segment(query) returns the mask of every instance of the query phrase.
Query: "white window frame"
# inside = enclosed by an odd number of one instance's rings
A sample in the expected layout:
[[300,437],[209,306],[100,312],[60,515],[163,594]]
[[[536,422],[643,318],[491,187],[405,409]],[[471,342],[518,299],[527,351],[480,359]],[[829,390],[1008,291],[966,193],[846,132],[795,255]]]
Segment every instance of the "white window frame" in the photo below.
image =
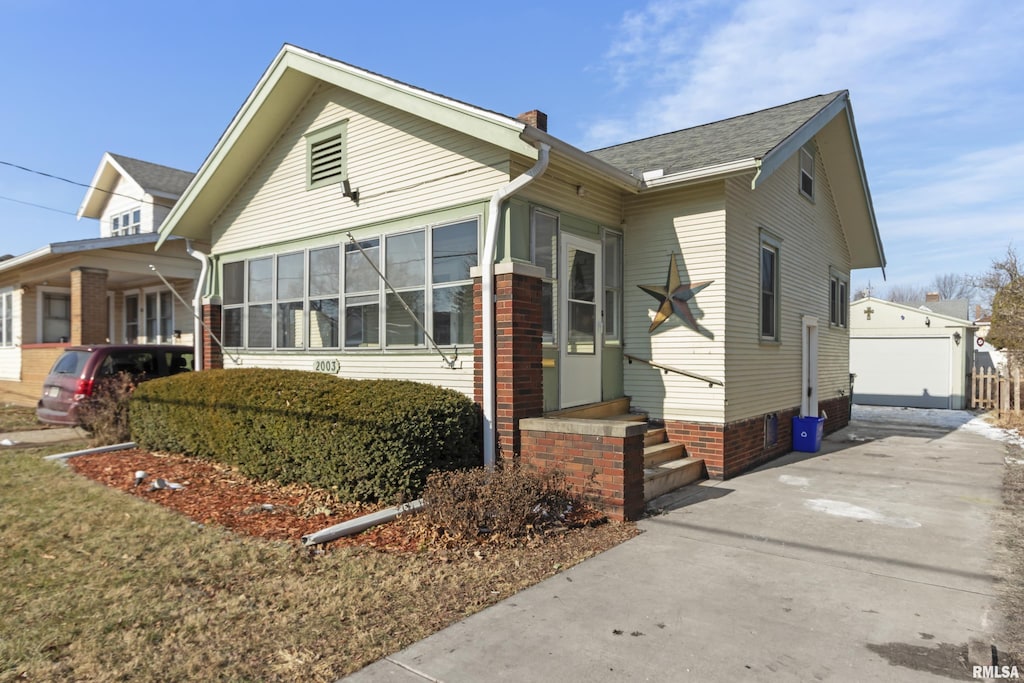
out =
[[[139,321],[140,329],[139,338],[146,340],[142,343],[152,344],[157,343],[173,343],[174,317],[174,296],[165,286],[155,286],[140,289],[139,303],[141,308]],[[150,309],[149,296],[155,294],[156,309],[154,317],[156,334],[152,337],[149,333]],[[166,320],[167,334],[163,334],[163,328]],[[165,311],[165,302],[169,309]]]
[[46,342],[44,339],[44,317],[45,309],[44,302],[47,295],[60,295],[67,296],[69,301],[68,313],[69,331],[68,342],[70,342],[71,312],[70,299],[71,291],[68,287],[39,286],[37,289],[36,306],[37,316],[37,333],[36,338],[43,343],[62,343],[60,342]]
[[[800,148],[798,156],[799,156],[798,188],[802,196],[813,202],[815,198],[815,184],[816,148],[810,142]],[[809,193],[805,186],[805,178],[810,187]]]
[[532,264],[537,265],[537,216],[541,215],[554,221],[554,241],[551,252],[550,272],[545,274],[542,278],[542,301],[545,296],[544,291],[550,291],[551,325],[551,332],[542,331],[542,342],[544,346],[556,347],[558,343],[558,303],[559,299],[557,271],[559,263],[561,226],[560,216],[558,212],[535,206],[530,211],[530,260]]
[[[622,303],[624,251],[624,238],[623,233],[605,228],[602,232],[603,267],[605,298],[602,311],[605,320],[604,329],[604,343],[614,345],[622,342],[622,322],[623,308]],[[618,262],[612,266],[616,273],[617,285],[609,282],[608,273],[608,258],[614,251],[609,248],[609,242],[617,242]],[[611,319],[614,327],[608,329],[609,311],[611,311]],[[612,298],[611,307],[608,303],[609,294]]]
[[[349,292],[345,289],[347,254],[362,260],[359,250],[350,251],[349,242],[312,245],[303,249],[270,254],[261,254],[239,259],[224,258],[220,265],[222,289],[226,288],[225,270],[228,265],[241,263],[243,283],[242,301],[223,305],[222,317],[229,311],[240,310],[241,346],[230,346],[225,338],[226,347],[252,351],[301,351],[316,352],[325,351],[350,353],[392,351],[424,351],[427,347],[426,339],[420,330],[415,344],[388,343],[387,326],[387,303],[395,296],[375,272],[376,285],[373,290]],[[476,240],[476,265],[480,259],[482,217],[477,214],[450,220],[439,221],[401,230],[357,237],[358,242],[376,241],[380,259],[375,265],[386,274],[388,240],[419,233],[423,238],[424,278],[422,283],[395,286],[398,293],[423,292],[423,309],[420,321],[431,335],[435,337],[434,306],[435,290],[466,287],[472,292],[473,279],[469,276],[463,279],[434,283],[434,232],[450,226],[471,222],[475,224]],[[311,302],[332,297],[310,296],[309,280],[310,253],[317,250],[338,245],[338,343],[334,346],[310,346],[309,326]],[[278,347],[278,303],[296,302],[300,299],[280,299],[277,290],[278,258],[297,253],[303,253],[303,329],[306,333],[300,346]],[[373,296],[377,307],[378,343],[356,346],[346,346],[348,297]],[[271,259],[273,289],[270,301],[251,302],[249,288],[250,263],[267,258]],[[271,305],[271,346],[251,347],[249,337],[249,313],[251,305]],[[467,338],[458,340],[455,344],[438,342],[442,346],[469,348],[473,343],[471,327]],[[222,340],[226,337],[222,324]],[[402,316],[408,315],[402,307]]]
[[[142,336],[143,326],[142,328],[143,315],[142,308],[143,296],[141,290],[136,289],[123,292],[122,329],[122,338],[125,343],[138,343]],[[130,335],[128,328],[129,323],[128,316],[129,297],[135,297],[135,332],[134,336]]]
[[5,289],[0,289],[0,347],[10,347],[15,345],[14,340],[15,335],[14,324],[14,288],[7,288]]
[[[782,239],[766,230],[762,229],[760,235],[758,254],[758,266],[757,270],[758,278],[757,288],[758,294],[758,334],[761,342],[776,343],[781,340],[781,253]],[[772,316],[773,329],[771,334],[765,334],[765,305],[764,301],[766,292],[763,287],[764,279],[764,253],[767,250],[774,253],[774,264]]]
[[120,211],[111,217],[111,236],[117,236],[139,234],[141,230],[141,207],[135,207],[125,211]]
[[849,304],[849,276],[830,266],[829,279],[829,323],[831,327],[848,328]]

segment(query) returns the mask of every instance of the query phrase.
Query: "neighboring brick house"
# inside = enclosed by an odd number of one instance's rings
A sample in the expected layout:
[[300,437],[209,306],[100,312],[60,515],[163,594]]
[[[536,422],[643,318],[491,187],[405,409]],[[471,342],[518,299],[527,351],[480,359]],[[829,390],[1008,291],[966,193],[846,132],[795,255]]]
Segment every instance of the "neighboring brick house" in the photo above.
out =
[[150,267],[154,266],[186,301],[192,301],[201,263],[187,253],[185,240],[172,240],[156,255],[157,229],[192,178],[192,173],[108,153],[103,156],[77,216],[100,220],[99,237],[50,244],[0,262],[0,402],[34,406],[49,368],[67,345],[112,342],[178,342],[191,345],[194,335],[192,307],[183,306]]
[[[220,331],[226,354],[208,343],[206,365],[293,367],[354,377],[412,379],[451,387],[482,403],[485,420],[485,461],[556,442],[532,432],[525,447],[519,421],[623,396],[704,461],[711,476],[729,477],[790,449],[789,416],[827,413],[830,432],[849,421],[849,343],[847,306],[850,269],[885,266],[847,91],[833,92],[727,120],[586,153],[548,134],[546,115],[535,110],[516,119],[479,108],[292,46],[285,46],[262,76],[161,228],[161,239],[187,237],[211,258],[203,311]],[[634,451],[636,434],[627,429],[570,441]]]

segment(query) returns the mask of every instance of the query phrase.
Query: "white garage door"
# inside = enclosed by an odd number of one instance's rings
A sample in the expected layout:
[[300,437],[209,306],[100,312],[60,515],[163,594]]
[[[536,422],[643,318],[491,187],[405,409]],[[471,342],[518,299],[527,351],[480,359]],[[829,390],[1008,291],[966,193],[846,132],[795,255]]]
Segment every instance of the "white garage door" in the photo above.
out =
[[950,408],[951,386],[951,353],[948,338],[850,338],[850,371],[856,374],[854,385],[854,402],[859,404],[927,408]]

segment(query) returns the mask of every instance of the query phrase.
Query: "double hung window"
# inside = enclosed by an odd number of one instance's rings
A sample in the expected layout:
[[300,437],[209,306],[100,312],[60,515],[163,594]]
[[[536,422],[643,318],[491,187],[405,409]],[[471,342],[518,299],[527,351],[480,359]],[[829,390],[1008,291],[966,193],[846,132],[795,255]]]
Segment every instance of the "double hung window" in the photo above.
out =
[[760,336],[762,340],[775,341],[779,340],[779,294],[780,280],[779,269],[780,241],[762,232],[760,248]]
[[7,291],[0,294],[0,346],[13,346],[13,291]]
[[617,233],[606,231],[604,237],[604,287],[605,291],[604,312],[604,333],[605,341],[616,341],[621,339],[621,325],[620,316],[622,292],[622,236]]
[[843,327],[847,327],[848,323],[848,293],[849,282],[846,277],[834,270],[830,269],[830,324],[834,326]]
[[536,209],[532,213],[532,263],[544,269],[542,281],[542,338],[544,343],[554,343],[556,339],[555,327],[556,311],[555,285],[557,277],[558,231],[558,217]]
[[141,210],[137,208],[132,210],[113,216],[111,220],[111,234],[115,236],[135,234],[139,234],[141,227]]

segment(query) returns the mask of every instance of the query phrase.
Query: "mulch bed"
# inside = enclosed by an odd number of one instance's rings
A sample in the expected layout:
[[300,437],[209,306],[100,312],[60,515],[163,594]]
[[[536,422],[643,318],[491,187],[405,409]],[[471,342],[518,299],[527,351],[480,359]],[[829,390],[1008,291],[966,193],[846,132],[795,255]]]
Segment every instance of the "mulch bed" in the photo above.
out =
[[[155,453],[139,449],[130,449],[72,457],[67,462],[71,468],[92,480],[177,511],[198,523],[219,525],[237,533],[271,540],[299,542],[303,536],[351,519],[383,509],[388,506],[338,502],[323,491],[306,486],[256,481],[229,467],[180,455]],[[415,552],[428,547],[451,547],[451,539],[440,538],[423,516],[414,514],[400,517],[393,522],[373,527],[354,536],[343,537],[329,543],[326,547],[362,546],[390,552]],[[587,533],[607,521],[600,512],[590,509],[579,509],[561,527],[547,531],[546,538],[564,544],[570,541],[583,547],[593,545],[595,550],[605,548],[636,534],[635,527],[618,525],[592,538]],[[169,484],[180,484],[181,488],[153,488],[157,478]],[[530,545],[546,540],[543,536],[524,540]],[[141,483],[136,483],[136,471],[146,472]]]
[[[339,503],[323,492],[309,487],[255,481],[228,467],[172,454],[160,454],[138,449],[132,449],[72,457],[67,462],[75,471],[98,482],[177,511],[198,523],[220,525],[238,533],[267,539],[298,542],[302,536],[387,507]],[[374,527],[356,536],[342,538],[332,542],[331,546],[360,545],[392,551],[414,551],[424,543],[422,526],[400,519],[393,523]],[[183,487],[179,489],[153,489],[153,483],[159,478]],[[146,472],[145,480],[136,485],[136,471]]]

